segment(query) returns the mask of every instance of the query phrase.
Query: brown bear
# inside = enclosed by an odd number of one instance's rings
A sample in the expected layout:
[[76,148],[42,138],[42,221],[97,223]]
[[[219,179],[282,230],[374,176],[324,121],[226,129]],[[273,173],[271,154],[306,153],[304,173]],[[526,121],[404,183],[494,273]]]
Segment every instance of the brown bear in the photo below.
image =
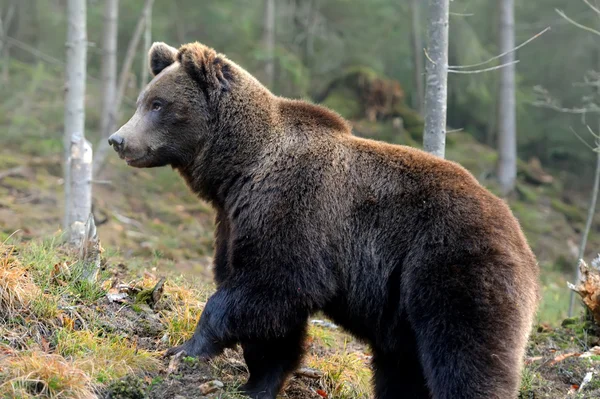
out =
[[211,48],[195,42],[177,49],[155,42],[148,55],[154,78],[138,97],[136,114],[108,140],[127,164],[137,167],[172,166],[181,174],[193,192],[213,205],[217,220],[214,271],[218,288],[206,304],[192,339],[168,351],[208,359],[239,342],[251,376],[242,389],[251,398],[275,398],[286,378],[301,361],[308,317],[319,310],[372,348],[375,398],[500,399],[517,397],[522,361],[538,298],[538,266],[517,221],[505,203],[481,186],[462,166],[415,149],[354,137],[349,124],[337,114],[320,106],[275,96],[246,71]]

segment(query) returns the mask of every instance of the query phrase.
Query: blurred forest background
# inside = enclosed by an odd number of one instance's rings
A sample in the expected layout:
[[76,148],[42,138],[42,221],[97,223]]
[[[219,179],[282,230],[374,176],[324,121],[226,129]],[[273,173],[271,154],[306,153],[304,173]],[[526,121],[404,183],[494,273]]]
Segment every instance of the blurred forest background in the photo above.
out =
[[[165,374],[150,374],[157,368],[156,351],[178,343],[191,334],[205,298],[191,286],[210,292],[214,215],[209,206],[194,197],[171,169],[129,169],[110,151],[94,165],[93,212],[104,251],[101,281],[145,276],[126,287],[128,296],[165,281],[157,277],[166,274],[175,285],[166,284],[167,305],[143,312],[136,301],[114,321],[117,298],[109,296],[117,283],[93,287],[72,285],[63,266],[71,263],[57,247],[64,211],[65,51],[68,24],[66,0],[0,0],[0,244],[0,315],[10,322],[0,325],[0,355],[14,356],[14,376],[0,366],[0,381],[9,380],[12,393],[68,393],[60,397],[87,397],[80,392],[126,388],[142,384],[141,392],[155,392],[150,397],[169,397],[161,386]],[[600,71],[600,3],[595,0],[532,0],[515,2],[515,45],[534,39],[516,51],[517,178],[508,193],[497,182],[500,81],[503,59],[477,65],[500,54],[499,0],[455,0],[450,2],[449,62],[448,97],[446,157],[463,165],[493,192],[504,195],[521,224],[542,268],[543,297],[520,398],[561,397],[569,389],[575,393],[591,371],[587,363],[574,363],[567,368],[556,355],[557,350],[591,354],[596,374],[600,372],[600,351],[588,352],[600,343],[600,332],[585,319],[565,321],[569,306],[568,281],[574,282],[579,250],[594,186],[598,144]],[[427,2],[418,0],[105,0],[87,0],[87,55],[85,105],[85,137],[91,142],[96,155],[106,149],[106,134],[115,130],[134,113],[136,97],[149,79],[146,54],[153,40],[175,46],[196,40],[212,47],[246,69],[277,94],[324,104],[350,120],[356,135],[422,148],[424,123],[422,95],[427,61]],[[318,348],[310,353],[308,363],[321,371],[317,381],[295,386],[302,393],[290,398],[327,397],[325,390],[340,398],[368,398],[368,357],[362,347],[336,332],[313,327],[310,338]],[[115,5],[116,55],[111,119],[106,119],[106,51],[103,47],[108,3]],[[69,374],[63,363],[43,363],[50,371],[33,390],[21,377],[41,373],[35,355],[61,355],[94,383],[60,380],[59,388],[52,388],[52,373]],[[583,258],[590,261],[600,252],[600,216],[592,209],[591,229]],[[101,299],[108,318],[73,313],[73,304],[98,304]],[[147,372],[146,378],[107,389],[108,384],[125,377],[132,369]],[[97,364],[110,364],[102,374],[76,361],[94,352]],[[82,329],[89,317],[103,321],[101,334]],[[40,296],[3,296],[3,288],[12,286]],[[17,357],[11,350],[35,347],[32,357]],[[132,335],[149,341],[130,353]],[[128,317],[143,317],[144,332],[137,331]],[[240,379],[238,373],[220,372],[223,381]],[[6,272],[25,266],[26,280],[10,280],[24,274]],[[239,366],[234,354],[220,370]],[[109,346],[98,337],[111,337]],[[6,383],[0,386],[0,396],[6,391]],[[600,384],[592,388],[600,396]],[[205,370],[208,380],[215,372]]]

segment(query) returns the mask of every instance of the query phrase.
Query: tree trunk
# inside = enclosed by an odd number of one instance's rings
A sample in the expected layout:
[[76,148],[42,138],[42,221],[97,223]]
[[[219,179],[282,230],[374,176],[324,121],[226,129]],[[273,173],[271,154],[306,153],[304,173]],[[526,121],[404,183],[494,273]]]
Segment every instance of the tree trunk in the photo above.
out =
[[266,85],[271,89],[273,88],[274,80],[274,62],[275,32],[275,0],[265,0],[263,43],[265,51],[265,71]]
[[[516,180],[517,166],[516,120],[515,75],[515,64],[506,66],[500,70],[500,77],[498,107],[498,154],[497,175],[502,195],[509,195],[514,189]],[[503,65],[515,61],[515,52],[511,51],[515,46],[514,29],[514,0],[501,0],[499,4],[499,53],[507,53],[500,61]]]
[[4,20],[0,20],[0,35],[2,35],[2,41],[0,49],[0,52],[2,60],[2,81],[6,84],[9,80],[9,72],[10,50],[10,45],[8,41],[8,35],[10,27],[12,23],[15,12],[16,7],[14,1],[9,4],[9,6],[6,14]]
[[427,85],[425,96],[425,122],[423,142],[425,150],[444,159],[445,151],[446,119],[447,105],[448,46],[449,18],[449,0],[430,0],[429,7],[428,38],[427,52],[428,56],[426,81]]
[[[65,170],[65,214],[64,227],[66,231],[70,231],[72,225],[76,222],[85,223],[91,212],[91,164],[92,158],[91,147],[85,139],[85,95],[86,73],[87,40],[86,23],[86,0],[69,0],[67,6],[68,23],[66,49],[66,87],[64,124]],[[76,231],[72,230],[73,234],[69,236],[69,242],[77,241]]]
[[420,0],[411,0],[412,26],[411,41],[413,52],[413,77],[414,81],[413,88],[414,93],[412,97],[413,101],[413,108],[422,114],[423,110],[424,85],[423,72],[423,47],[421,35],[420,2]]
[[140,84],[140,89],[143,89],[146,85],[148,81],[149,70],[147,58],[147,54],[152,44],[151,39],[152,15],[152,4],[145,11],[144,22],[145,20],[144,38],[142,60],[140,77],[141,75]]
[[104,20],[102,50],[102,80],[103,84],[102,89],[102,110],[100,128],[100,137],[107,137],[111,134],[115,124],[116,109],[115,105],[117,70],[117,50],[118,28],[118,18],[119,0],[106,0],[104,7]]
[[115,115],[107,129],[107,133],[100,140],[96,148],[96,154],[94,158],[94,176],[98,177],[104,166],[105,159],[110,148],[107,141],[108,136],[116,129],[116,123],[119,118],[121,102],[124,96],[134,59],[136,50],[138,46],[144,29],[144,24],[145,16],[148,15],[148,10],[153,6],[153,0],[146,0],[140,17],[138,21],[132,37],[129,43],[124,61],[120,73],[115,99],[114,98]]

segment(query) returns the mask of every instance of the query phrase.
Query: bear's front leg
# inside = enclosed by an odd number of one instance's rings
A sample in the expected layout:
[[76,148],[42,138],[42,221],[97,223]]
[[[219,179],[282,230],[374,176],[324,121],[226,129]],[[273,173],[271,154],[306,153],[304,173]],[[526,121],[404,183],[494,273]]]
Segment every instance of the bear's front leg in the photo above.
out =
[[208,301],[199,321],[193,337],[182,345],[171,349],[167,353],[168,357],[182,351],[189,356],[209,359],[221,353],[224,348],[232,346],[238,342],[242,344],[244,355],[250,374],[249,382],[241,388],[247,395],[255,399],[274,399],[281,388],[287,376],[298,366],[302,353],[302,347],[308,316],[314,308],[312,302],[302,294],[302,290],[294,289],[282,279],[259,279],[245,274],[241,276],[235,276],[227,280]]
[[233,306],[229,298],[231,295],[228,289],[224,288],[220,288],[207,302],[195,329],[193,336],[181,345],[171,348],[166,352],[166,356],[172,356],[182,352],[191,357],[196,357],[203,360],[208,360],[222,353],[225,348],[233,346],[239,341],[232,332],[231,311],[230,306]]

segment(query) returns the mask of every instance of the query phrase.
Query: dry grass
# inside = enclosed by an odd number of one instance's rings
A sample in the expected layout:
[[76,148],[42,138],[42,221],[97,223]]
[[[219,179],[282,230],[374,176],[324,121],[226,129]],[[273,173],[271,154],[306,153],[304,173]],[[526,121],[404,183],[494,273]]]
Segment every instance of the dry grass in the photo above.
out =
[[38,349],[29,351],[19,352],[14,351],[7,347],[1,346],[0,353],[7,352],[6,356],[0,367],[0,383],[0,396],[8,398],[31,398],[35,397],[81,399],[96,398],[90,378],[82,368],[82,361],[67,360],[60,355],[45,353]]
[[12,318],[23,309],[27,308],[32,301],[40,295],[40,290],[35,284],[27,269],[23,266],[14,255],[14,247],[0,243],[0,315],[4,318]]
[[320,383],[324,390],[330,397],[340,399],[350,399],[367,398],[371,397],[371,371],[368,360],[361,353],[355,352],[348,352],[343,348],[334,353],[323,356],[312,354],[307,357],[306,364],[310,367],[321,371],[325,374],[321,378]]
[[161,312],[161,320],[167,331],[170,346],[174,346],[179,345],[191,337],[194,331],[199,318],[205,305],[206,295],[199,291],[188,287],[182,283],[173,283],[167,282],[165,285],[165,296],[167,301],[166,310]]

